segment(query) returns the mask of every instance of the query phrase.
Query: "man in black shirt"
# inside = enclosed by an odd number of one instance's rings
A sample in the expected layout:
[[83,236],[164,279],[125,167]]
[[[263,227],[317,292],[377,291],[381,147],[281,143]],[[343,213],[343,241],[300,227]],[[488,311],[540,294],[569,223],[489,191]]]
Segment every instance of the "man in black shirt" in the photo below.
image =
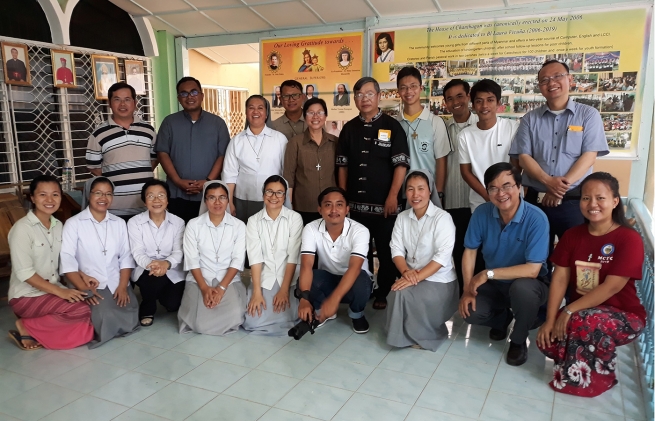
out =
[[[410,165],[409,150],[404,130],[397,120],[381,112],[378,106],[380,98],[380,88],[378,82],[370,77],[363,77],[354,85],[354,94],[355,102],[360,114],[345,124],[340,134],[337,149],[338,185],[347,192],[352,219],[366,226],[375,242],[379,264],[375,294],[374,309],[386,309],[386,297],[394,281],[399,275],[391,257],[390,242],[396,217],[403,209],[401,190],[405,175]],[[373,268],[372,253],[373,247],[369,247],[369,267]]]
[[6,65],[7,75],[9,80],[20,81],[26,81],[27,74],[27,70],[24,62],[18,59],[18,51],[15,47],[10,50],[12,58],[6,61]]

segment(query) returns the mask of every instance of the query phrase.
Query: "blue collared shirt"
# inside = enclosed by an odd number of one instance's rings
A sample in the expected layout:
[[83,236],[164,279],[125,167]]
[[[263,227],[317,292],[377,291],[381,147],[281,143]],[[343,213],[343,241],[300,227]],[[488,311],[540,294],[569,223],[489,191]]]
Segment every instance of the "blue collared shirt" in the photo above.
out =
[[546,262],[549,250],[549,225],[546,215],[538,208],[522,200],[512,220],[504,227],[498,210],[490,201],[481,205],[473,212],[465,237],[464,244],[467,249],[481,249],[484,259],[486,268],[491,269],[509,267],[529,263],[540,263],[542,267],[538,276],[545,276],[547,272]]
[[[567,106],[563,113],[557,115],[550,111],[546,104],[524,115],[510,149],[510,156],[517,159],[521,153],[532,156],[542,169],[551,176],[564,176],[584,152],[596,151],[599,157],[607,155],[609,151],[600,114],[596,109],[569,99]],[[523,184],[542,192],[546,191],[546,187],[523,171]],[[585,177],[592,172],[591,167],[584,176],[569,187],[573,188],[580,184]]]

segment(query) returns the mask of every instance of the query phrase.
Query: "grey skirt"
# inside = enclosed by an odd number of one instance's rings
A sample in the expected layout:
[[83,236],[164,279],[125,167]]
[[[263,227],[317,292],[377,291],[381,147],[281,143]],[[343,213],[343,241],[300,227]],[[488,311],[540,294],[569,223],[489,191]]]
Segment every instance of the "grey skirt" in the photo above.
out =
[[247,224],[249,218],[264,208],[264,201],[255,201],[245,200],[234,197],[234,203],[236,207],[236,218]]
[[448,332],[445,322],[449,320],[457,309],[459,301],[459,287],[456,281],[445,283],[423,281],[414,286],[406,288],[400,291],[391,291],[387,298],[388,302],[386,327],[387,333],[387,344],[396,347],[404,347],[416,345],[435,352],[448,336]]
[[[293,294],[293,289],[295,286],[290,287],[289,294],[289,299],[290,307],[283,312],[279,313],[274,313],[273,299],[280,289],[280,285],[276,282],[271,290],[262,288],[263,297],[266,304],[266,309],[263,309],[260,317],[256,315],[253,317],[246,313],[243,328],[257,335],[276,336],[287,336],[289,330],[299,321],[297,312],[298,308],[298,300]],[[249,303],[252,296],[252,283],[247,290],[247,302]]]
[[[236,331],[243,323],[245,319],[246,303],[246,290],[242,282],[238,281],[229,285],[220,303],[211,310],[204,305],[202,294],[196,282],[187,282],[178,315],[179,327],[179,333],[194,332],[204,334],[220,336]],[[216,286],[217,281],[213,281],[211,286]]]
[[96,291],[103,299],[99,300],[99,305],[91,305],[91,318],[95,333],[94,339],[89,345],[90,349],[96,348],[115,337],[127,335],[139,329],[140,325],[138,315],[139,304],[136,296],[133,291],[133,288],[128,286],[127,290],[130,302],[124,307],[119,307],[116,302],[109,288],[99,289]]

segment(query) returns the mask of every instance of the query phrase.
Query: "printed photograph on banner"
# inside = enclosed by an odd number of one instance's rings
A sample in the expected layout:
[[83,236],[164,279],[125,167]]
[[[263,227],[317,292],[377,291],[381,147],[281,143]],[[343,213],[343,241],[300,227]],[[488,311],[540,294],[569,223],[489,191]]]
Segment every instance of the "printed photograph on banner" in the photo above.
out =
[[[389,81],[392,82],[396,82],[398,72],[403,68],[413,66],[413,64],[411,63],[397,63],[395,64],[390,64],[389,67]],[[384,81],[380,81],[378,82],[382,82]]]
[[266,61],[268,66],[268,70],[274,73],[282,69],[282,65],[281,54],[278,52],[274,50],[269,53]]
[[585,53],[584,64],[584,72],[606,72],[619,70],[619,65],[620,51],[615,51],[611,52],[589,53]]
[[613,149],[630,149],[631,145],[631,132],[613,132],[611,133],[605,133],[608,146]]
[[552,60],[556,60],[566,64],[569,68],[569,73],[577,73],[582,72],[583,56],[583,52],[578,52],[574,53],[568,53],[560,54],[546,55],[544,62]]
[[434,114],[435,115],[449,115],[451,114],[447,109],[444,103],[444,100],[442,96],[439,96],[435,98],[431,98],[429,102],[430,112]]
[[447,61],[435,61],[433,62],[418,62],[414,65],[419,71],[423,79],[432,78],[443,78],[447,77]]
[[314,97],[318,97],[319,96],[319,92],[316,84],[308,84],[304,85],[304,92],[307,100],[308,100]]
[[598,89],[598,74],[581,73],[572,75],[572,80],[569,88],[569,92],[596,92]]
[[524,93],[529,94],[535,94],[540,92],[539,89],[537,78],[536,76],[528,76],[525,80],[525,84]]
[[580,103],[590,106],[596,109],[596,110],[600,111],[600,107],[602,98],[601,95],[572,95],[570,98],[574,101]]
[[534,74],[538,72],[545,60],[545,56],[519,56],[515,57],[480,58],[480,76],[511,75]]
[[336,57],[338,65],[342,70],[347,70],[352,64],[353,57],[353,53],[352,49],[347,46],[342,46],[339,50]]
[[599,81],[598,86],[598,91],[632,91],[636,90],[637,76],[639,72],[607,72],[603,73],[599,73],[598,76]]
[[281,108],[282,106],[281,93],[281,89],[279,85],[277,85],[273,87],[273,91],[270,99],[272,108]]
[[431,92],[430,93],[431,81],[427,79],[423,79],[422,84],[422,89],[420,93],[420,97],[429,97]]
[[342,128],[344,123],[346,122],[331,120],[327,120],[325,124],[325,128],[326,132],[333,135],[337,137],[339,137]]
[[461,60],[449,60],[447,63],[447,72],[449,77],[456,78],[460,78],[463,76],[478,76],[478,59],[463,59]]
[[13,85],[32,86],[31,81],[30,67],[28,49],[26,45],[6,42],[1,42],[3,62],[4,78],[5,83],[9,85]]
[[430,92],[430,96],[434,97],[443,95],[443,86],[446,84],[442,82],[444,81],[436,80],[432,80],[431,83]]
[[635,92],[630,93],[626,92],[627,93],[604,93],[602,96],[602,105],[600,111],[605,112],[634,112]]
[[350,91],[348,83],[337,83],[335,87],[334,93],[334,97],[333,106],[350,106]]
[[508,96],[501,96],[501,99],[497,106],[496,112],[499,114],[511,113],[512,111],[512,104],[510,104],[510,97]]
[[63,50],[53,50],[51,52],[51,57],[53,73],[53,86],[59,88],[73,88],[77,87],[74,57],[72,52]]
[[384,101],[380,101],[379,106],[382,112],[390,116],[396,118],[399,114],[401,105],[400,101],[393,101],[388,100]]
[[605,131],[628,131],[632,130],[633,120],[633,113],[619,114],[608,114],[602,113],[601,115]]
[[490,78],[501,86],[501,95],[506,96],[504,95],[520,94],[524,93],[525,79],[524,77],[514,76],[516,77],[503,76],[505,77],[496,77]]
[[526,113],[534,110],[540,107],[546,103],[546,99],[540,95],[515,95],[513,98],[513,109],[515,113]]
[[391,88],[387,89],[381,89],[381,100],[401,100],[400,94],[396,88]]
[[145,73],[144,66],[142,61],[130,60],[125,60],[125,66],[126,82],[134,88],[137,95],[146,95],[145,78]]
[[395,60],[394,47],[394,43],[395,33],[393,30],[388,32],[384,32],[378,33],[374,35],[374,63],[393,63]]

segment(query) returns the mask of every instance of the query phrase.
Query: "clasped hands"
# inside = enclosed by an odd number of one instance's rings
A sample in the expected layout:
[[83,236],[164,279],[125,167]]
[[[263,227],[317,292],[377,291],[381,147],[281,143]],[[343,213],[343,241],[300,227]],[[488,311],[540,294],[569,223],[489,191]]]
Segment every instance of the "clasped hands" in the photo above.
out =
[[202,192],[203,187],[206,180],[200,180],[178,179],[174,184],[179,188],[185,191],[186,194],[190,195],[194,195]]
[[226,291],[220,288],[220,283],[215,287],[211,287],[207,286],[202,289],[201,290],[204,305],[209,309],[212,309],[219,305]]
[[547,190],[547,192],[541,201],[541,205],[545,207],[555,207],[559,205],[564,197],[570,186],[571,182],[564,176],[559,176],[555,177],[551,177],[544,183]]
[[411,286],[415,286],[421,281],[419,277],[419,271],[412,269],[407,268],[402,274],[401,278],[397,279],[390,289],[393,291],[399,291]]

